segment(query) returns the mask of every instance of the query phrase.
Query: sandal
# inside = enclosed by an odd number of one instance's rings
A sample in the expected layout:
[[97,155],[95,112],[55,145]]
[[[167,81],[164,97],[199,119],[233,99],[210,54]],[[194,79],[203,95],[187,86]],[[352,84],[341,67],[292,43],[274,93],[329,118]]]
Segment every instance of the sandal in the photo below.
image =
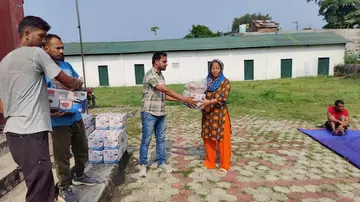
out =
[[202,169],[207,170],[215,169],[217,167],[212,168],[208,168],[205,164],[202,164]]
[[218,169],[219,170],[215,173],[218,175],[224,177],[227,175],[228,171],[225,169],[222,168]]

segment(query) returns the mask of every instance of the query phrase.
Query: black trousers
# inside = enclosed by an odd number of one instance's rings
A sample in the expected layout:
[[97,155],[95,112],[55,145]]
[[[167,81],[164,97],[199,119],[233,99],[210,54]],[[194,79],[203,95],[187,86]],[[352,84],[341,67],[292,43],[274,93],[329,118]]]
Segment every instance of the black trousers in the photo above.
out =
[[54,202],[55,198],[55,189],[51,163],[49,151],[48,136],[48,132],[39,132],[41,133],[29,134],[22,134],[6,133],[7,141],[10,151],[15,162],[21,167],[27,187],[26,202]]

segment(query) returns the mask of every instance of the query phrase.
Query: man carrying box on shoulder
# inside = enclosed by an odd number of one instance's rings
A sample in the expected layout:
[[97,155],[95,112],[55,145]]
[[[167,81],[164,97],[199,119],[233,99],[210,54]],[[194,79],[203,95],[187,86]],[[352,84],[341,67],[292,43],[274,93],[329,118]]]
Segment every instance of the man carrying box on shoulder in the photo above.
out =
[[26,16],[20,23],[18,29],[21,40],[21,46],[8,54],[0,63],[0,94],[3,104],[4,114],[6,121],[4,132],[6,134],[8,146],[14,160],[21,168],[24,175],[25,182],[27,187],[26,202],[54,202],[55,196],[56,195],[49,151],[48,138],[48,132],[52,130],[50,118],[50,108],[47,89],[46,90],[45,75],[52,79],[55,79],[68,88],[74,90],[82,88],[82,82],[66,75],[46,53],[40,47],[47,33],[50,29],[50,25],[41,18],[34,16]]
[[[57,174],[59,181],[57,185],[60,190],[59,197],[67,202],[76,202],[79,200],[75,193],[73,193],[70,187],[71,184],[78,185],[93,185],[97,184],[97,181],[88,177],[84,172],[84,170],[88,161],[88,144],[83,120],[80,112],[76,110],[71,110],[71,112],[66,114],[60,111],[59,112],[51,113],[51,121],[53,129],[52,137],[54,154],[54,158],[56,165]],[[78,79],[79,76],[69,63],[62,61],[64,56],[64,45],[60,37],[53,34],[49,34],[45,38],[44,50],[60,67],[67,75]],[[71,146],[74,154],[75,162],[75,166],[70,170],[70,160],[71,156],[69,147]],[[47,78],[47,87],[51,88],[55,88],[56,86],[51,80]]]

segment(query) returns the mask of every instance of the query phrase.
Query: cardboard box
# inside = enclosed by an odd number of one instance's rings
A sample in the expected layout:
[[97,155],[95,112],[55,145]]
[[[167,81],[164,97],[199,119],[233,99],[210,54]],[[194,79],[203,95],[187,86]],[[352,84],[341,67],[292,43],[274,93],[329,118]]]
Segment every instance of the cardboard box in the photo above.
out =
[[87,129],[94,125],[94,121],[93,120],[92,115],[84,113],[80,114],[82,115],[82,119],[84,123],[85,129]]
[[104,139],[104,149],[118,149],[121,145],[127,138],[126,128],[121,129],[123,130],[112,130],[108,131],[108,132]]
[[90,127],[86,129],[86,135],[87,137],[90,136],[91,132],[92,134],[95,129],[95,126],[93,125],[91,126]]
[[[183,91],[183,96],[186,97],[194,97],[194,100],[203,100],[207,97],[206,96],[205,94],[192,93],[186,90]],[[202,104],[203,103],[198,103],[196,107],[194,108],[197,109],[201,108]],[[185,105],[190,108],[186,103]]]
[[109,130],[109,117],[103,115],[99,115],[96,117],[96,121],[95,122],[97,123],[95,123],[97,131],[98,130]]
[[104,161],[104,154],[103,152],[105,151],[90,150],[88,151],[89,157],[89,163],[96,164],[102,164]]
[[125,127],[126,123],[127,114],[119,113],[104,113],[106,114],[101,114],[96,117],[96,129],[99,130],[121,130]]
[[112,130],[121,130],[125,127],[126,123],[126,114],[117,114],[112,116],[111,116],[109,120],[109,129]]
[[63,89],[60,89],[48,88],[48,96],[51,110],[61,110],[67,112],[74,110],[81,112],[85,111],[84,105],[87,101],[87,93],[82,91],[71,91]]
[[120,146],[116,149],[104,149],[104,163],[107,164],[115,164],[119,163],[119,161],[127,149],[128,145],[128,139],[127,135],[125,136],[123,136],[123,140],[120,144]]
[[99,130],[95,130],[95,131],[91,133],[88,137],[88,145],[89,149],[99,151],[104,149],[104,139],[107,134],[107,131]]

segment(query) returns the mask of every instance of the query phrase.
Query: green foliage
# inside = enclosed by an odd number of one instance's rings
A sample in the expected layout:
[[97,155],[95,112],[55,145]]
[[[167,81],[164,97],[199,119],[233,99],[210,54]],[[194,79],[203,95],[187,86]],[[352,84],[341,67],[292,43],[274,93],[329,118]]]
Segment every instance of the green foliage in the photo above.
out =
[[189,29],[189,34],[188,34],[183,38],[201,38],[216,37],[221,36],[221,33],[219,32],[215,33],[210,30],[207,26],[203,25],[192,25],[192,29],[190,31]]
[[154,32],[154,35],[157,35],[157,30],[161,29],[157,26],[153,27],[151,27],[151,31]]
[[257,13],[251,14],[248,13],[243,16],[238,18],[234,18],[233,22],[232,23],[232,32],[235,33],[239,32],[239,26],[242,24],[249,24],[250,27],[249,27],[251,31],[251,21],[254,20],[272,20],[272,17],[268,14],[264,15],[260,13],[256,14]]
[[345,55],[344,60],[346,65],[351,64],[360,64],[360,56],[357,54],[353,53],[349,53]]
[[355,79],[359,79],[360,77],[360,57],[358,54],[354,53],[349,53],[344,56],[344,64],[341,64],[334,67],[334,74],[337,76],[343,76]]
[[324,1],[322,0],[307,0],[308,4],[309,2],[313,2],[319,5]]
[[318,4],[320,8],[319,9],[319,15],[323,16],[327,23],[323,28],[328,29],[336,29],[349,28],[353,28],[360,25],[360,0],[307,0],[307,2],[314,2]]

